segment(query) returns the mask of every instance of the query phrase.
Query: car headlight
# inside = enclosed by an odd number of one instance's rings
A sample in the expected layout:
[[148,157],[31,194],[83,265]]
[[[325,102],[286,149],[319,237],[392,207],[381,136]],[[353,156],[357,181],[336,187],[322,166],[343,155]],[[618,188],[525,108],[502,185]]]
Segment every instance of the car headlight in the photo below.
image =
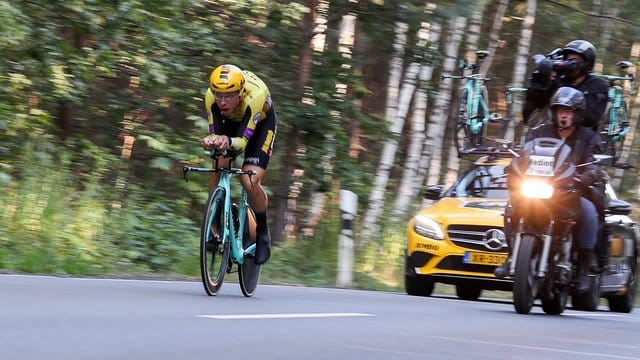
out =
[[440,226],[438,223],[429,217],[421,215],[417,215],[415,218],[414,231],[419,234],[426,237],[436,240],[444,240],[444,235]]
[[554,191],[553,186],[544,181],[535,179],[523,181],[521,185],[520,191],[525,197],[539,199],[550,199],[552,196]]

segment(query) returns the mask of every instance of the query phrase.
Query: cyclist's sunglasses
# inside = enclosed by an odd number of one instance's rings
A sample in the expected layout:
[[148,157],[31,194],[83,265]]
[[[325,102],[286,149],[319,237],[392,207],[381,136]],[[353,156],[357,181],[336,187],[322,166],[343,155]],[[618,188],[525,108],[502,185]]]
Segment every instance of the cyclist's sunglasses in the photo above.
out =
[[214,97],[216,101],[223,101],[221,100],[229,101],[239,96],[239,92],[235,91],[237,92],[227,93],[214,93]]

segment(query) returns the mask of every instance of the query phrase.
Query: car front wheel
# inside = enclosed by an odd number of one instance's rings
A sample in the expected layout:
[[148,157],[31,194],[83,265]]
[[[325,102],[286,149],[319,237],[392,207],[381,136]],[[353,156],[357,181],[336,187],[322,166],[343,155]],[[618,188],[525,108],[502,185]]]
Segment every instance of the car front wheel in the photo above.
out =
[[424,276],[416,275],[405,275],[405,288],[408,295],[417,296],[422,296],[426,297],[431,296],[434,289],[435,283],[434,281]]
[[457,297],[463,300],[476,300],[481,296],[482,289],[479,285],[469,282],[464,282],[456,284],[456,293]]

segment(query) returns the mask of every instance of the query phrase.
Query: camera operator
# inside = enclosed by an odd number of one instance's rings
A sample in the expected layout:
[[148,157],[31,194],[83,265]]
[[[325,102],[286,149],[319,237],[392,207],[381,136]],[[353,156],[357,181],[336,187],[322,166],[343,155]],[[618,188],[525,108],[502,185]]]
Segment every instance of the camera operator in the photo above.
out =
[[[586,101],[586,111],[583,125],[596,131],[606,108],[608,99],[608,84],[604,80],[597,78],[590,74],[594,66],[596,57],[596,49],[590,42],[583,40],[573,40],[563,48],[555,50],[546,56],[539,54],[532,56],[537,68],[531,76],[531,86],[527,92],[523,112],[524,123],[532,127],[548,121],[549,105],[550,98],[559,87],[566,86],[572,87],[582,92]],[[545,115],[542,121],[537,117],[541,113]]]

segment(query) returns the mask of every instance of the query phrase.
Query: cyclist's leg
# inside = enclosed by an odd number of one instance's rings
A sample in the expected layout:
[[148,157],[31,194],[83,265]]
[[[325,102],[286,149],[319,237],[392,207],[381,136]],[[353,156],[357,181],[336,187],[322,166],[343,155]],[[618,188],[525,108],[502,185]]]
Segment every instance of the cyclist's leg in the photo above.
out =
[[256,174],[250,178],[247,176],[240,177],[242,185],[247,192],[248,201],[256,216],[256,250],[254,260],[258,265],[264,263],[270,258],[270,235],[267,223],[267,212],[268,198],[264,190],[261,185],[261,181],[266,171],[271,156],[277,128],[277,119],[274,107],[272,109],[265,119],[259,122],[256,127],[254,134],[249,141],[245,150],[245,157],[243,165],[243,170],[253,170]]

